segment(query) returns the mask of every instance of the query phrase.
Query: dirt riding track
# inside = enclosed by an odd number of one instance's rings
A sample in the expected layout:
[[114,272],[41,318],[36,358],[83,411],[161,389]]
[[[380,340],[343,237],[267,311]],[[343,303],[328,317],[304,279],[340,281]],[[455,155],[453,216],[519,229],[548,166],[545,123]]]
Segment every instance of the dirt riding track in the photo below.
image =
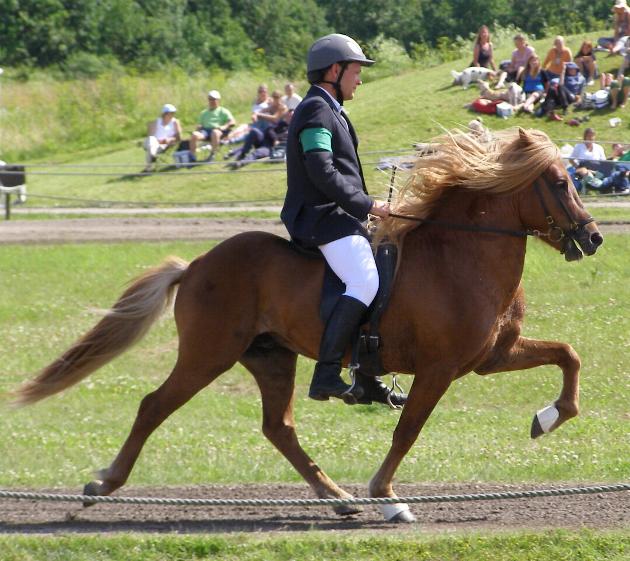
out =
[[[559,528],[621,529],[630,527],[630,491],[589,495],[414,505],[412,509],[418,520],[415,524],[400,526],[384,522],[376,506],[363,507],[362,513],[349,517],[339,517],[328,507],[210,507],[135,505],[98,505],[85,509],[78,503],[39,502],[23,500],[4,501],[1,506],[0,533],[59,533],[171,532],[182,533],[214,533],[327,530],[342,531],[364,530],[389,532],[394,530],[445,532],[472,530],[541,530]],[[141,488],[126,487],[119,495],[188,498],[241,499],[281,499],[313,498],[306,485],[280,485],[256,485]],[[413,496],[492,492],[541,488],[547,486],[467,485],[415,485],[397,484],[396,489],[400,496]],[[345,485],[345,489],[357,496],[366,496],[365,486]],[[78,493],[76,489],[64,492]]]
[[[85,509],[77,503],[66,503],[0,499],[0,533],[84,533],[149,532],[211,533],[325,530],[346,531],[366,530],[388,532],[402,527],[383,522],[377,507],[364,507],[360,514],[344,518],[336,516],[329,507],[190,507],[135,505],[98,505]],[[565,528],[586,528],[609,529],[630,527],[630,492],[621,492],[591,495],[411,505],[419,522],[403,528],[409,531],[447,532],[467,530],[511,530]],[[39,221],[21,220],[0,223],[0,243],[64,243],[117,241],[220,240],[245,230],[261,230],[286,235],[280,221],[255,219],[157,218],[113,218],[68,219]],[[188,498],[251,499],[257,498],[278,499],[313,498],[306,484],[284,485],[260,485],[124,488],[120,495]],[[462,494],[544,488],[548,485],[399,485],[395,487],[399,496]],[[366,497],[366,485],[345,485],[346,490],[359,497]],[[630,232],[628,225],[603,226],[602,231]],[[80,493],[80,488],[53,491],[60,493]],[[574,486],[568,483],[559,487]]]

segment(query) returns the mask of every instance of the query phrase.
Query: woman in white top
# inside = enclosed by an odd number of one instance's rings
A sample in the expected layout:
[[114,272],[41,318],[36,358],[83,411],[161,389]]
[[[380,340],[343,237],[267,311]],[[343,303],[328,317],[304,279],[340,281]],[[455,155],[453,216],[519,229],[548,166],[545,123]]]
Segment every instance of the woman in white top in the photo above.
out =
[[147,165],[144,172],[148,172],[152,171],[152,165],[156,160],[157,156],[171,146],[179,142],[182,134],[180,122],[175,118],[176,108],[174,105],[166,103],[162,109],[161,116],[148,124],[148,135],[144,143],[144,147],[146,151],[146,161]]

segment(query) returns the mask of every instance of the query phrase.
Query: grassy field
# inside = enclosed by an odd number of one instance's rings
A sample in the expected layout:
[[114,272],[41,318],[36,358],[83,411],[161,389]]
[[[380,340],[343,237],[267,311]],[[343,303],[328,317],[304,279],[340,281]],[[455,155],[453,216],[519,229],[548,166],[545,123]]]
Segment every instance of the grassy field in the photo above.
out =
[[435,538],[419,535],[401,534],[383,538],[374,538],[367,534],[349,537],[337,535],[320,536],[306,535],[297,536],[251,537],[244,536],[230,537],[164,537],[156,536],[100,537],[44,537],[0,538],[0,548],[4,551],[2,561],[32,561],[44,559],[50,561],[161,561],[165,559],[183,561],[202,559],[260,561],[324,561],[332,559],[339,561],[364,561],[376,559],[383,561],[460,561],[464,560],[485,561],[540,561],[550,559],[561,561],[626,561],[630,552],[630,542],[625,532],[552,532],[536,534],[506,534],[494,536],[472,535]]
[[[421,438],[396,474],[400,481],[474,481],[478,482],[613,481],[627,479],[630,469],[630,442],[628,434],[628,361],[630,317],[622,312],[630,303],[629,237],[610,235],[598,255],[573,265],[538,242],[530,243],[525,277],[529,306],[525,330],[526,335],[570,341],[583,358],[582,416],[548,437],[533,442],[527,437],[532,414],[557,396],[561,381],[558,370],[550,367],[483,378],[471,375],[455,383],[430,419]],[[129,430],[141,397],[162,382],[174,362],[176,341],[172,319],[167,314],[142,344],[66,393],[29,408],[2,412],[0,425],[0,485],[8,487],[77,486],[90,479],[92,470],[109,464]],[[203,244],[128,244],[105,245],[5,246],[0,249],[0,322],[5,348],[0,366],[0,391],[7,391],[53,358],[96,320],[89,309],[109,307],[130,277],[172,253],[189,259],[207,249]],[[129,482],[133,484],[235,483],[240,482],[299,481],[298,477],[260,432],[260,399],[252,378],[237,366],[177,412],[151,437]],[[312,363],[305,359],[299,363],[296,415],[303,445],[335,480],[350,482],[367,481],[386,452],[398,414],[376,406],[347,407],[340,403],[323,404],[306,399],[306,390]],[[239,450],[249,449],[254,463],[241,463]],[[352,436],[358,429],[363,435],[360,446]]]

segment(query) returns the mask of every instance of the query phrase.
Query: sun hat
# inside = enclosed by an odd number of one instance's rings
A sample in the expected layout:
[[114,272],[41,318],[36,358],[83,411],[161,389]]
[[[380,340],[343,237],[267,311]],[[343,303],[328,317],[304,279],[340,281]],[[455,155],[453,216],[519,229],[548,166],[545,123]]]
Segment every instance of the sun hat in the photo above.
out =
[[568,69],[580,70],[579,69],[579,68],[576,63],[575,63],[571,61],[565,64],[565,68]]
[[621,8],[626,9],[628,9],[627,1],[625,0],[615,0],[613,8],[613,10]]
[[208,93],[208,97],[216,100],[220,100],[221,98],[221,94],[216,90],[210,90]]
[[171,104],[167,103],[162,107],[162,109],[161,113],[163,114],[168,113],[175,113],[177,110],[175,106]]

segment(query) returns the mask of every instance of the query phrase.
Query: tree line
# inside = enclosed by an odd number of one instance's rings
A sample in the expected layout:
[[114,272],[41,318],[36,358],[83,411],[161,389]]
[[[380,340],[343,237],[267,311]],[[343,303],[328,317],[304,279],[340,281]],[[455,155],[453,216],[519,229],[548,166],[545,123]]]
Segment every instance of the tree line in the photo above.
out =
[[555,34],[580,33],[610,24],[612,0],[576,0],[561,2],[543,0],[97,0],[0,0],[0,66],[31,68],[57,67],[69,75],[91,75],[118,65],[143,71],[155,70],[171,63],[190,71],[213,67],[228,70],[265,68],[274,73],[290,76],[302,75],[306,50],[314,38],[333,31],[353,35],[372,55],[384,39],[396,43],[412,58],[419,57],[429,49],[448,47],[449,41],[469,37],[482,23],[495,27],[515,27],[538,37]]

